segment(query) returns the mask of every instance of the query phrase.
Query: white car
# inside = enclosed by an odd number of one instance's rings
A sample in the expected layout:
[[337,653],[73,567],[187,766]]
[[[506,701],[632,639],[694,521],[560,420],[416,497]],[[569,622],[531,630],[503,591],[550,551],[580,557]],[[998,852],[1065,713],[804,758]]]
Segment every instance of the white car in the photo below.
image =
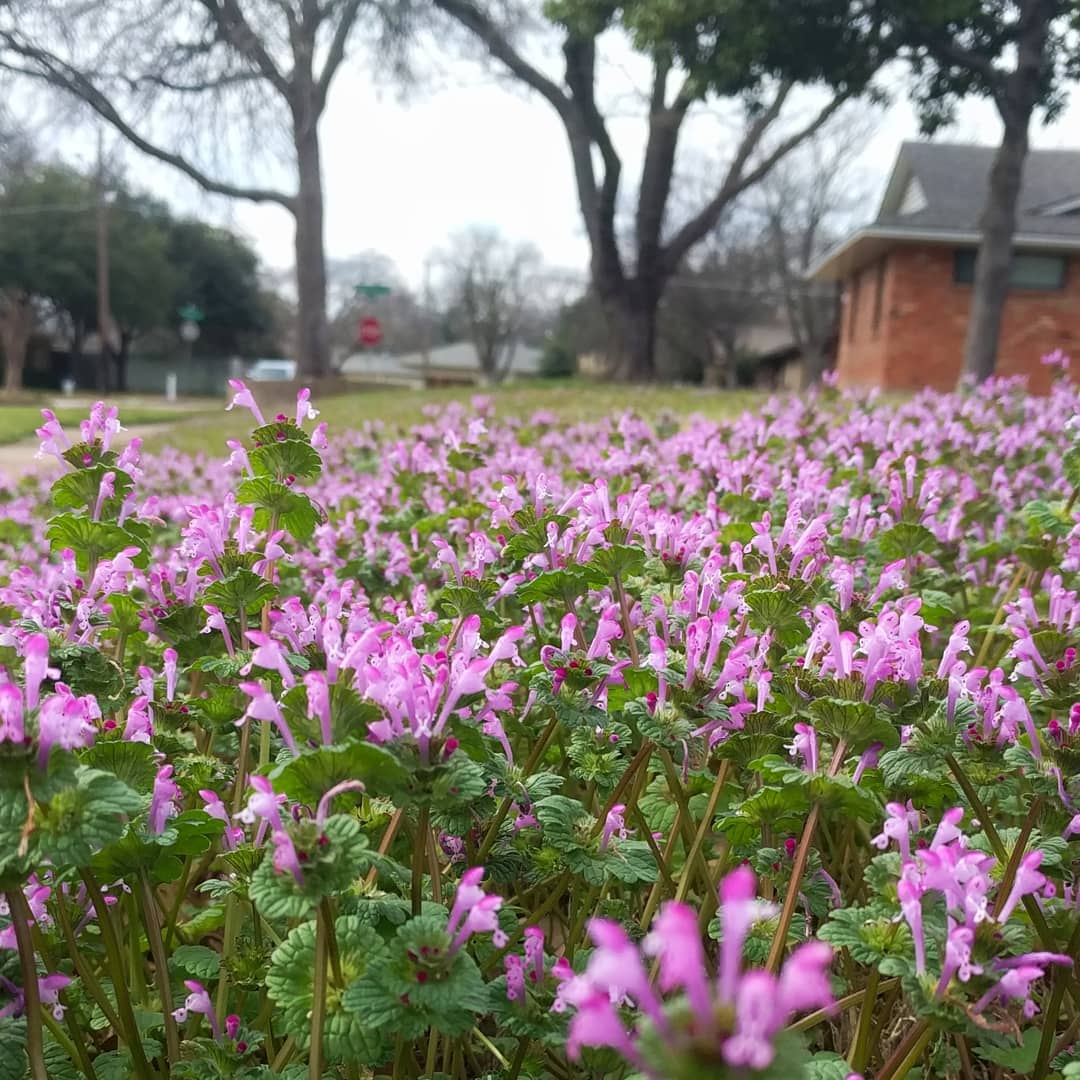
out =
[[286,359],[257,359],[247,370],[246,379],[255,382],[272,382],[291,381],[296,378],[297,366],[295,361]]

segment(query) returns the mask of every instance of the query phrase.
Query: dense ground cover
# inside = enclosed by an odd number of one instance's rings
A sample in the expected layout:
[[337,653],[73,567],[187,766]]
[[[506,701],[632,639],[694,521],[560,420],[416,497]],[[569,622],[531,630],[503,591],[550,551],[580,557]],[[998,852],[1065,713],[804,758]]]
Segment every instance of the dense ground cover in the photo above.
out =
[[234,414],[250,408],[252,434],[230,446],[228,463],[110,448],[118,418],[101,406],[77,432],[46,416],[42,445],[64,464],[60,475],[7,490],[0,539],[0,847],[0,1078],[91,1077],[673,1077],[1048,1077],[1078,1073],[1080,898],[1076,881],[1080,743],[1076,502],[1080,395],[1065,384],[1044,400],[1005,383],[888,405],[836,395],[774,400],[734,420],[648,423],[632,414],[570,425],[551,414],[501,421],[484,401],[438,410],[403,436],[373,425],[334,436],[302,397],[294,414],[265,417],[242,386]]

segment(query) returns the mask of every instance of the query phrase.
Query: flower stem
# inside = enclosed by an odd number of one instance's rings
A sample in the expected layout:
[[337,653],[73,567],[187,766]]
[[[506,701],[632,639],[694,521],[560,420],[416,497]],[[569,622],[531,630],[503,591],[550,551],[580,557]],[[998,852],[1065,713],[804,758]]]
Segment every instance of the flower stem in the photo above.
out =
[[326,997],[329,949],[328,940],[329,928],[321,905],[316,914],[316,931],[313,979],[313,995],[311,1015],[311,1042],[308,1072],[309,1080],[322,1080],[324,1065],[323,1043],[326,1009]]
[[1002,878],[993,912],[994,917],[997,918],[1007,899],[1024,854],[1027,843],[1044,801],[1042,796],[1036,796],[1033,800],[1022,826],[1020,833],[1014,845]]
[[147,1080],[154,1075],[145,1054],[139,1030],[132,1007],[129,991],[125,981],[123,956],[109,910],[96,878],[88,868],[81,868],[80,874],[96,913],[110,973],[113,981],[118,1013],[123,1022],[123,1033],[132,1057],[134,1074],[141,1080]]
[[615,595],[620,607],[622,623],[634,668],[640,667],[640,659],[637,645],[630,619],[630,610],[625,590],[622,583],[620,574],[616,572],[613,579]]
[[29,1062],[31,1080],[48,1080],[44,1058],[43,1027],[41,1003],[39,994],[37,966],[30,928],[31,912],[21,888],[16,887],[6,893],[19,955],[26,1025],[26,1051]]
[[[719,799],[726,782],[730,769],[730,761],[724,759],[716,776],[703,817],[698,826],[687,860],[687,865],[691,865],[699,856],[709,832]],[[675,897],[676,901],[684,901],[689,887],[690,875],[684,874],[679,883]]]
[[989,651],[996,628],[1004,618],[1006,605],[1011,601],[1022,580],[1027,571],[1027,567],[1021,564],[1017,569],[997,610],[990,625],[985,632],[979,651],[972,665],[972,669],[981,667]]
[[522,1037],[519,1041],[517,1050],[510,1066],[508,1080],[518,1080],[523,1065],[530,1045],[530,1039],[526,1037]]
[[800,843],[793,862],[791,877],[767,959],[766,969],[774,974],[778,973],[786,948],[788,935],[798,901],[800,884],[809,860],[811,844],[820,814],[820,803],[814,803],[805,822]]
[[412,862],[411,895],[411,909],[413,917],[420,915],[422,910],[424,868],[427,850],[427,835],[430,830],[430,804],[424,803],[419,808],[416,832],[413,845]]
[[172,1014],[172,993],[165,950],[158,918],[157,906],[152,887],[145,873],[139,879],[140,897],[148,944],[154,963],[156,980],[162,1009],[166,1042],[167,1061],[170,1068],[180,1059],[179,1037],[176,1022]]
[[90,995],[118,1037],[122,1038],[124,1029],[100,983],[87,963],[76,941],[66,905],[66,897],[58,891],[58,898],[54,906],[55,916],[83,987]]
[[865,1069],[869,1056],[873,1014],[880,983],[880,974],[876,967],[870,973],[861,1007],[854,1040],[846,1058],[853,1072],[862,1073]]
[[924,1052],[934,1032],[928,1020],[923,1019],[916,1023],[900,1043],[877,1075],[876,1080],[903,1080],[915,1065]]
[[[868,987],[857,991],[837,1000],[835,1004],[808,1014],[787,1026],[786,1031],[797,1032],[810,1030],[816,1025],[834,1017],[838,1012],[858,1004],[866,999]],[[877,996],[884,992],[899,987],[900,983],[899,978],[892,978],[879,984],[876,991]]]

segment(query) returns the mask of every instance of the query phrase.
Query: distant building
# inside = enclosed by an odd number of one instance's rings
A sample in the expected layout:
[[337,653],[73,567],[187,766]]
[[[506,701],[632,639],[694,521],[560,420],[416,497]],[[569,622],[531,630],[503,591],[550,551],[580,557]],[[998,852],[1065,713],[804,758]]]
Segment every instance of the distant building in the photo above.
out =
[[[480,385],[483,380],[476,349],[470,342],[461,342],[433,348],[429,351],[395,355],[371,351],[355,352],[344,360],[340,373],[351,382],[415,387],[445,385]],[[507,379],[537,377],[540,373],[541,349],[519,344],[512,353]]]
[[[953,388],[961,371],[977,248],[980,241],[979,217],[986,195],[994,147],[909,142],[902,145],[875,222],[854,232],[811,267],[809,277],[820,282],[842,282],[843,296],[837,371],[842,386],[876,386],[888,389]],[[1059,348],[1068,352],[1080,349],[1080,151],[1036,150],[1028,158],[1020,198],[1011,291],[1005,306],[997,367],[998,375],[1027,375],[1032,389],[1044,393],[1049,387],[1050,372],[1039,362],[1043,355]]]

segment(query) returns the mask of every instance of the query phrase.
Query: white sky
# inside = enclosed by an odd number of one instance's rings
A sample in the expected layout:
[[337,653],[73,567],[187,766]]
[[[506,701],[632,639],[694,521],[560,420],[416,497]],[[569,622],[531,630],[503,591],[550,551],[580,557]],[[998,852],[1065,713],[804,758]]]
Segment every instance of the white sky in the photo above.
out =
[[[389,254],[409,283],[420,285],[426,255],[445,245],[452,232],[477,223],[498,227],[507,237],[536,244],[549,266],[584,274],[587,255],[564,132],[551,107],[535,95],[500,82],[471,61],[442,65],[436,91],[413,90],[404,102],[390,90],[379,94],[359,61],[339,73],[321,127],[326,208],[326,244],[329,257],[346,257],[368,249]],[[237,229],[253,241],[269,269],[287,271],[292,265],[292,219],[283,209],[209,197],[176,173],[118,144],[118,137],[110,136],[115,152],[123,155],[130,183],[167,197],[176,207]],[[616,107],[612,133],[624,157],[624,187],[633,187],[640,160],[643,125],[633,118],[635,81],[642,75],[633,53],[621,49],[602,73],[603,96]],[[855,165],[860,182],[875,196],[865,204],[865,218],[874,214],[877,196],[901,140],[917,136],[915,116],[898,93],[899,102],[887,112]],[[687,128],[682,145],[687,173],[714,178],[732,141],[721,116],[704,115]],[[995,142],[999,129],[993,107],[984,102],[965,103],[958,126],[940,137],[982,142]],[[46,138],[62,155],[89,163],[93,153],[88,140],[71,136],[67,118],[48,126]],[[1035,146],[1066,146],[1080,119],[1079,101],[1056,126],[1032,132]],[[275,182],[273,163],[248,168],[237,163],[234,178],[254,182]],[[285,172],[279,182],[288,187],[293,183]]]

